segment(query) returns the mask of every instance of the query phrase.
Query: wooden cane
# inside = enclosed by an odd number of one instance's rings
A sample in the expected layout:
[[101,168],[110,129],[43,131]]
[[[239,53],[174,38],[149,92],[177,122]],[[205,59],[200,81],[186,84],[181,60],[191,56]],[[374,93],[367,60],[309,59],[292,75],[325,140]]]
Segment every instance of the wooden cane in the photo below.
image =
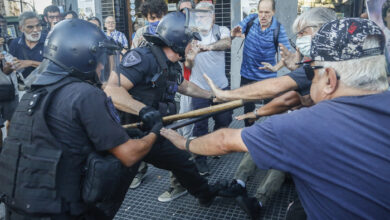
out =
[[[184,113],[167,116],[162,118],[163,122],[165,123],[183,119],[198,117],[204,115],[210,114],[211,113],[215,113],[226,110],[233,109],[243,106],[246,101],[242,100],[234,100],[236,101],[231,101],[229,102],[216,105],[204,108],[191,111]],[[123,125],[124,128],[134,128],[142,126],[142,122],[136,122],[138,123],[126,124],[128,125]]]

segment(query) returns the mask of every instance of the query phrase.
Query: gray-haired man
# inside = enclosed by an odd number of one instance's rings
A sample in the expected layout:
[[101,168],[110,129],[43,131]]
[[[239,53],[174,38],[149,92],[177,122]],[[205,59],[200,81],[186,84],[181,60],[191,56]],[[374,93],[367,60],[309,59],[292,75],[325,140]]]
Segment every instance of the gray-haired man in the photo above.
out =
[[[210,82],[214,92],[217,91],[217,99],[220,91],[223,97],[235,97],[239,96],[244,99],[255,99],[274,98],[279,94],[291,90],[297,90],[303,97],[309,93],[311,81],[307,79],[303,67],[297,68],[296,63],[301,61],[301,56],[306,57],[303,59],[309,59],[310,55],[310,51],[311,39],[321,26],[326,23],[336,19],[336,15],[334,11],[326,8],[313,8],[297,17],[293,25],[293,31],[297,37],[297,45],[298,53],[292,54],[281,45],[286,66],[294,70],[285,76],[264,80],[235,90],[227,91],[220,90],[213,87],[214,83]],[[255,197],[263,207],[281,187],[285,179],[285,172],[273,169],[269,169],[257,189]],[[228,193],[232,196],[242,193],[249,178],[257,169],[249,153],[246,153],[243,158],[234,176],[235,180],[231,183],[230,188]],[[243,203],[241,198],[237,197],[237,200],[241,206],[248,205]]]
[[[386,219],[390,214],[390,173],[388,169],[390,165],[390,93],[388,89],[386,62],[384,54],[385,38],[380,28],[371,20],[356,18],[337,20],[324,24],[313,38],[310,53],[312,60],[304,62],[304,68],[307,78],[312,81],[310,95],[316,105],[287,114],[272,117],[261,123],[242,129],[224,129],[191,141],[182,138],[172,130],[163,129],[161,134],[170,140],[181,149],[204,155],[216,155],[242,151],[250,153],[257,166],[264,169],[275,168],[291,173],[301,202],[308,219]],[[292,217],[288,211],[287,216]]]
[[46,35],[42,34],[42,28],[40,20],[36,13],[31,11],[27,11],[22,13],[19,17],[19,28],[23,35],[17,38],[12,41],[9,47],[9,53],[17,58],[12,63],[12,70],[4,70],[5,73],[8,74],[14,70],[18,71],[18,84],[24,84],[23,80],[37,67],[38,67],[43,59],[43,51]]

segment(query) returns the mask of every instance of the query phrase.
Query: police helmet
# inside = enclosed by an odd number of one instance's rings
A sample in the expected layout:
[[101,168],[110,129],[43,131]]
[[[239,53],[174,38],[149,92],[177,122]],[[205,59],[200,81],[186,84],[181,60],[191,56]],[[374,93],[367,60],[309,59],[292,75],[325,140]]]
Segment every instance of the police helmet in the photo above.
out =
[[148,41],[156,45],[163,46],[167,46],[171,48],[175,52],[179,54],[184,57],[186,47],[191,40],[195,38],[195,39],[200,40],[200,37],[198,33],[191,32],[187,27],[186,22],[186,14],[179,12],[172,12],[163,17],[163,18],[159,23],[156,30],[156,34],[145,33],[143,36]]
[[110,56],[118,52],[121,48],[116,43],[108,39],[102,31],[95,25],[87,21],[79,19],[70,19],[59,22],[48,36],[45,42],[44,52],[43,57],[55,63],[69,73],[69,75],[85,80],[95,80],[103,77],[102,75],[104,71],[109,72],[111,67],[110,67],[109,62],[111,61]]

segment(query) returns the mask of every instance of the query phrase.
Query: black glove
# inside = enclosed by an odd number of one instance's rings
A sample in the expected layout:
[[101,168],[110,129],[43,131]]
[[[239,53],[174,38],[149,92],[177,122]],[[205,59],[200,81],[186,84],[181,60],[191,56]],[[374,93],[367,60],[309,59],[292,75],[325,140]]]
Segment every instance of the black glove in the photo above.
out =
[[159,135],[160,130],[162,127],[163,126],[162,119],[160,112],[149,106],[146,106],[140,110],[139,115],[143,123],[145,128],[158,135]]

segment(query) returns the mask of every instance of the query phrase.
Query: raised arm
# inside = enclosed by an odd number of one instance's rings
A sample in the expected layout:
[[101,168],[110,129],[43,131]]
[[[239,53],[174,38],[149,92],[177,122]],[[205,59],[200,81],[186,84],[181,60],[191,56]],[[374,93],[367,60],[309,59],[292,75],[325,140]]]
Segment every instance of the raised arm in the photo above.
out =
[[237,89],[231,90],[222,90],[215,86],[211,79],[204,74],[206,80],[210,86],[213,92],[216,97],[216,101],[230,101],[239,99],[252,100],[260,100],[268,98],[272,98],[283,92],[290,90],[294,90],[298,88],[298,86],[294,80],[290,76],[285,76],[263,80],[258,82],[241,87]]
[[178,93],[179,92],[182,94],[193,97],[208,99],[210,99],[213,97],[213,93],[209,91],[203,89],[199,87],[195,84],[186,80],[185,80],[179,85],[178,89]]

